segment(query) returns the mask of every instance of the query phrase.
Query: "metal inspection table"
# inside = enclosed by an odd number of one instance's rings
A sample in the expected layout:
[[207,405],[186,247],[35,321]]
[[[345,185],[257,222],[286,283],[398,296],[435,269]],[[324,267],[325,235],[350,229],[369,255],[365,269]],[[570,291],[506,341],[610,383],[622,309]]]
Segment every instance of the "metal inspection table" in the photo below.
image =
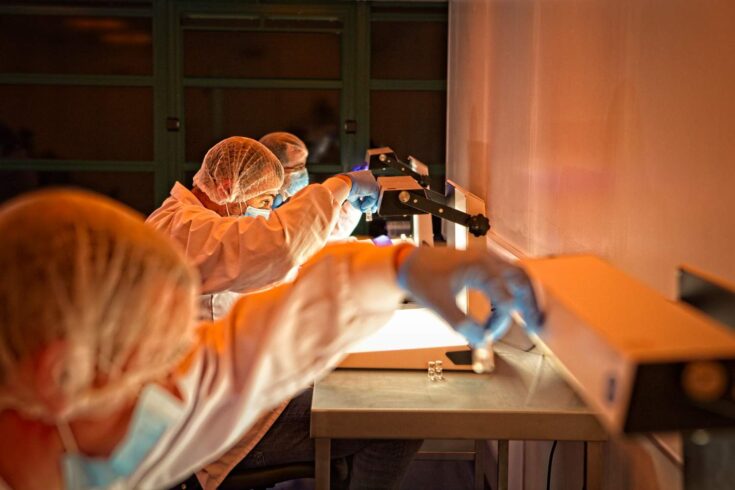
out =
[[[480,375],[469,372],[445,371],[445,381],[429,381],[426,371],[360,370],[338,369],[315,384],[311,417],[311,437],[315,439],[316,451],[315,473],[317,490],[329,490],[331,439],[447,439],[498,440],[498,490],[508,489],[508,440],[541,440],[586,441],[587,490],[602,489],[602,442],[608,438],[591,409],[578,397],[552,366],[549,359],[537,352],[526,352],[500,343],[495,348],[496,369],[492,374]],[[480,462],[487,459],[487,455],[481,455]],[[485,469],[476,467],[476,473]]]

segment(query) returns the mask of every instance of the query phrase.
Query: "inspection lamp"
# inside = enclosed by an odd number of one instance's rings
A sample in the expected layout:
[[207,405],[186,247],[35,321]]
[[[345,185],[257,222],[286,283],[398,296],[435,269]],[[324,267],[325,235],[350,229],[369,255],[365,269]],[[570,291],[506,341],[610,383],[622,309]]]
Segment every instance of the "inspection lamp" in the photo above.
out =
[[[390,147],[381,147],[367,150],[365,158],[369,170],[376,176],[392,176],[405,175],[411,177],[423,187],[429,189],[429,185],[428,172],[419,172],[415,165],[401,161]],[[409,156],[409,160],[414,161],[413,157]]]
[[378,205],[378,215],[382,217],[405,217],[429,214],[463,226],[467,227],[471,234],[477,237],[486,235],[490,228],[489,218],[480,213],[472,215],[456,209],[448,204],[446,196],[430,189],[428,177],[415,169],[416,164],[412,165],[399,160],[393,150],[388,147],[367,150],[366,159],[369,170],[375,174],[381,189]]

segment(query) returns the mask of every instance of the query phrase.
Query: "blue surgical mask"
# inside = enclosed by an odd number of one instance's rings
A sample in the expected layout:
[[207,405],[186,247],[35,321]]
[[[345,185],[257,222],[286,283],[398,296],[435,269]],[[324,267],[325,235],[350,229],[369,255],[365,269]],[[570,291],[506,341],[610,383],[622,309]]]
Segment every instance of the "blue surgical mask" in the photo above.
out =
[[64,488],[70,490],[108,488],[118,486],[126,489],[126,479],[135,472],[146,457],[168,429],[176,423],[183,415],[183,406],[162,388],[155,384],[150,384],[143,389],[138,400],[128,432],[122,442],[115,449],[109,459],[84,456],[78,451],[72,434],[67,425],[58,427],[67,452],[62,458],[61,464],[64,480]]
[[309,185],[309,178],[307,169],[305,168],[289,173],[286,176],[285,183],[281,192],[284,196],[286,198],[293,196],[302,189]]
[[264,209],[256,208],[248,205],[245,211],[244,216],[251,217],[262,217],[267,220],[271,213],[271,209]]

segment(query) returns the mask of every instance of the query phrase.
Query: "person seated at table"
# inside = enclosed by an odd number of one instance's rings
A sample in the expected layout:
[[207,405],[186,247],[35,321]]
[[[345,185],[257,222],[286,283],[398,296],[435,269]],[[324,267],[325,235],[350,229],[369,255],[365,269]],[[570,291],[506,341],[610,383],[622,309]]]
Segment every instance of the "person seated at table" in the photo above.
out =
[[367,171],[346,173],[329,178],[323,183],[310,185],[277,209],[271,210],[272,204],[284,181],[283,168],[275,155],[259,142],[246,137],[230,137],[214,145],[206,154],[199,170],[194,177],[192,191],[175,182],[168,198],[147,218],[147,223],[173,239],[199,271],[202,280],[203,304],[202,317],[213,321],[225,314],[241,294],[272,286],[292,277],[298,267],[324,247],[338,220],[342,206],[346,201],[370,210],[376,205],[379,189],[374,177]]
[[453,299],[460,288],[468,285],[485,291],[497,303],[525,310],[529,323],[539,318],[529,282],[523,271],[492,254],[400,246],[382,248],[354,243],[330,246],[304,265],[295,281],[241,298],[224,319],[196,326],[194,310],[200,282],[195,269],[167,238],[144,224],[140,215],[109,199],[79,191],[45,191],[16,198],[0,207],[0,267],[4,275],[0,290],[0,432],[10,444],[0,445],[0,488],[167,488],[234,445],[261,415],[333,368],[349,347],[381,327],[400,304],[405,291],[432,308],[465,335],[477,336],[483,329],[459,311]]
[[[224,315],[244,292],[271,287],[324,245],[340,213],[341,204],[370,205],[377,200],[377,185],[370,172],[356,172],[329,179],[323,184],[308,186],[277,209],[260,217],[249,214],[254,206],[262,205],[262,210],[269,210],[274,196],[283,186],[281,164],[266,147],[251,139],[235,137],[223,140],[208,151],[200,170],[194,177],[195,187],[191,193],[177,182],[169,199],[147,219],[147,223],[172,237],[198,268],[204,287],[210,293],[203,296],[203,318],[214,320]],[[217,487],[235,466],[272,465],[295,461],[307,462],[313,460],[313,442],[309,437],[311,389],[291,401],[283,403],[262,417],[229,452],[198,474],[207,487]],[[398,481],[422,443],[413,441],[344,441],[335,446],[335,459],[349,454],[358,461],[372,461],[369,471],[383,478],[373,480],[378,488],[388,488]],[[231,216],[232,210],[244,209],[244,215]],[[288,261],[283,257],[299,257]]]
[[[302,189],[309,185],[309,175],[306,166],[309,153],[305,143],[295,135],[287,132],[271,132],[260,138],[260,142],[274,153],[283,166],[285,174],[284,184],[276,196],[274,203],[274,208],[279,207]],[[337,241],[349,239],[359,223],[363,213],[360,208],[347,201],[341,207],[339,217],[329,236],[328,241]]]

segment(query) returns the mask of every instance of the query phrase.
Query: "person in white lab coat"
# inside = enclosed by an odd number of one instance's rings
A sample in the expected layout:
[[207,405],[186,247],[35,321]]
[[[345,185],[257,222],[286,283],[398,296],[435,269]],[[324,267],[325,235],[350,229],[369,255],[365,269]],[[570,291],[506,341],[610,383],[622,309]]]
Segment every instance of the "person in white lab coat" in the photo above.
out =
[[[274,204],[275,208],[279,207],[302,189],[309,185],[309,175],[306,166],[309,153],[305,143],[295,135],[287,132],[271,132],[260,138],[260,142],[274,153],[284,167],[285,175],[284,184],[275,199]],[[331,232],[328,241],[339,241],[349,239],[361,219],[362,211],[347,201],[342,206],[338,220]]]
[[287,203],[270,212],[271,205],[283,184],[283,168],[274,154],[256,140],[242,137],[231,137],[220,142],[208,151],[199,170],[194,177],[194,188],[190,191],[178,182],[174,185],[168,198],[147,219],[148,224],[169,236],[180,245],[185,254],[198,268],[202,281],[203,303],[202,318],[212,320],[223,316],[237,299],[239,294],[271,287],[293,276],[296,269],[324,246],[339,217],[342,206],[346,201],[369,210],[376,204],[379,191],[376,181],[369,172],[353,172],[329,178],[322,184],[313,184],[303,189]]
[[195,269],[168,239],[144,224],[141,216],[111,200],[82,191],[43,191],[17,198],[0,206],[0,268],[3,272],[0,291],[0,432],[7,443],[0,445],[0,489],[166,488],[223,453],[242,436],[263,413],[298,392],[337,363],[348,348],[383,325],[403,299],[404,290],[439,313],[462,332],[481,329],[462,314],[453,301],[458,288],[470,285],[493,295],[494,304],[514,304],[532,322],[539,317],[526,274],[493,255],[401,246],[380,248],[365,244],[351,243],[329,246],[304,265],[295,281],[242,298],[224,319],[196,326],[194,319],[200,282]]
[[[291,135],[280,133],[265,139],[288,166],[286,173],[287,190],[283,190],[280,164],[264,145],[247,138],[236,137],[225,139],[210,150],[194,179],[195,189],[190,193],[177,183],[163,206],[148,218],[147,223],[171,236],[198,268],[206,293],[203,297],[202,319],[215,320],[225,315],[242,294],[269,287],[282,281],[302,263],[324,246],[347,206],[354,209],[377,203],[377,184],[369,172],[353,173],[329,179],[323,184],[303,187],[303,178],[288,172],[295,167],[305,170],[306,149],[302,142]],[[292,401],[285,401],[266,414],[224,455],[199,472],[200,479],[208,489],[218,486],[235,466],[267,465],[313,460],[313,449],[308,430],[311,391],[307,390]],[[422,441],[340,441],[334,448],[335,457],[356,455],[358,462],[366,460],[374,464],[364,472],[376,476],[369,486],[373,488],[389,488],[398,482]],[[276,193],[288,200],[269,216],[256,217],[247,214],[253,204],[269,208]],[[349,199],[356,182],[358,186],[357,198]],[[361,178],[367,181],[366,190],[360,191]],[[294,446],[295,439],[303,441],[303,447]],[[239,209],[247,210],[243,218]],[[272,453],[267,459],[264,452]]]

